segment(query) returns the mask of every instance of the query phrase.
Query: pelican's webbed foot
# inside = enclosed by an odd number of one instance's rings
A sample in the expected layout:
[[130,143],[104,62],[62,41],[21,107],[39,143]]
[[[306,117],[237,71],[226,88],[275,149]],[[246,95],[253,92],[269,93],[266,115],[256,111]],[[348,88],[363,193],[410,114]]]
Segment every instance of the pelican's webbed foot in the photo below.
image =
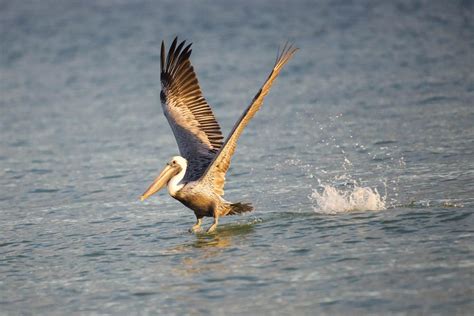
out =
[[215,231],[217,227],[218,223],[218,217],[214,217],[214,221],[212,225],[207,229],[207,233],[210,233]]
[[190,233],[194,233],[198,232],[202,230],[201,226],[202,222],[202,219],[201,218],[197,218],[197,220],[196,224],[192,226],[189,230]]

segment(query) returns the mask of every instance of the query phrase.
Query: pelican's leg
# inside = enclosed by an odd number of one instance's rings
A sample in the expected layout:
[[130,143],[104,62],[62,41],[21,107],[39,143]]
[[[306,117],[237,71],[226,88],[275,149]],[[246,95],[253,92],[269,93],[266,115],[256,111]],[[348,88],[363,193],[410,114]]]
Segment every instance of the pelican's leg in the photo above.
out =
[[202,218],[197,218],[197,220],[196,224],[192,226],[189,230],[189,232],[196,232],[201,230]]
[[216,213],[214,216],[214,221],[212,225],[207,229],[207,233],[210,233],[215,231],[218,224],[218,216]]

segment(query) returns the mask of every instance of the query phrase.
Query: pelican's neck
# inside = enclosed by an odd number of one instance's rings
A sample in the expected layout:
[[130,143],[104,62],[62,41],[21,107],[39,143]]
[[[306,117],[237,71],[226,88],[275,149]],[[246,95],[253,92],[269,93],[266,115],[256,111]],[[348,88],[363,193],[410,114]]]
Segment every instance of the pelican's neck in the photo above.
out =
[[169,180],[167,187],[168,187],[168,191],[171,196],[175,196],[177,192],[183,188],[184,186],[184,184],[180,183],[182,179],[183,179],[186,171],[186,166],[182,166],[182,168],[180,172]]

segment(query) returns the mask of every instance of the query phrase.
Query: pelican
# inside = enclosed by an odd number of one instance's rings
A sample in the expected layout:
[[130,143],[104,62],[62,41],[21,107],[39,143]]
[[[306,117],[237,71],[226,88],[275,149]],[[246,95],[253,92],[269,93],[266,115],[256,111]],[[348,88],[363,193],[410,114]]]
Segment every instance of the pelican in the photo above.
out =
[[244,213],[253,210],[252,204],[246,203],[234,203],[227,201],[223,198],[224,193],[225,175],[228,169],[235,150],[237,141],[243,130],[251,119],[260,108],[274,81],[283,67],[298,50],[291,45],[286,44],[278,55],[272,70],[265,82],[235,125],[224,143],[220,127],[209,105],[203,96],[193,67],[190,62],[191,44],[187,45],[185,40],[178,45],[177,36],[172,43],[167,54],[165,48],[164,41],[161,45],[161,89],[160,97],[163,111],[170,125],[176,139],[180,154],[171,158],[163,170],[147,189],[140,197],[141,201],[156,193],[167,184],[169,195],[194,211],[196,218],[196,224],[190,228],[190,232],[200,232],[203,217],[213,217],[213,223],[206,232],[214,232],[218,224],[219,217]]

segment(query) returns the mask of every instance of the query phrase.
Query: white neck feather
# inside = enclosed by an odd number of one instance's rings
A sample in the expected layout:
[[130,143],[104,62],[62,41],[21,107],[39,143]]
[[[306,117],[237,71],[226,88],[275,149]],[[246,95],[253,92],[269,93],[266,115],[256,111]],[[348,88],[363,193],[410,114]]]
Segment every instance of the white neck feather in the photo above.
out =
[[184,184],[180,183],[181,181],[184,177],[186,170],[187,165],[183,166],[181,164],[182,169],[179,173],[171,178],[168,183],[167,188],[168,186],[168,191],[171,196],[175,196],[177,192],[183,188],[184,186]]

